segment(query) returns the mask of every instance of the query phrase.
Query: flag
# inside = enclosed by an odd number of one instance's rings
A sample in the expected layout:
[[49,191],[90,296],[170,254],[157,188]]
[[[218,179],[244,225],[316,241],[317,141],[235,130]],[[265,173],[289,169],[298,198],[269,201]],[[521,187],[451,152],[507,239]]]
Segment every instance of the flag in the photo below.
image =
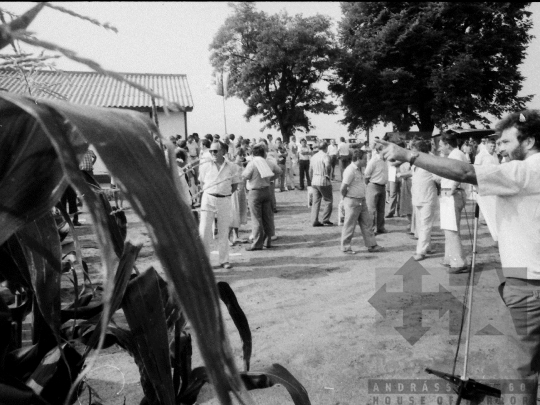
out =
[[216,94],[222,96],[226,97],[227,96],[227,92],[229,73],[227,72],[223,73],[217,72],[216,71],[215,76]]

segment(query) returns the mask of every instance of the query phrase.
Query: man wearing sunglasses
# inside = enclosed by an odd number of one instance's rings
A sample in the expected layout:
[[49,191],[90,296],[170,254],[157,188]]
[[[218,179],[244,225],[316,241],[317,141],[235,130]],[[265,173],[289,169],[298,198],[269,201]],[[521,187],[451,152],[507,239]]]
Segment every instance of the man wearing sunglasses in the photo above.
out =
[[199,231],[200,236],[207,252],[210,256],[210,245],[213,234],[212,227],[215,218],[217,218],[218,228],[218,246],[220,267],[227,269],[231,269],[232,267],[229,262],[229,246],[228,235],[232,216],[231,194],[235,191],[240,180],[236,173],[238,173],[233,163],[225,160],[224,155],[224,148],[220,141],[216,141],[211,144],[209,151],[212,161],[201,166],[199,178],[203,192],[201,204]]

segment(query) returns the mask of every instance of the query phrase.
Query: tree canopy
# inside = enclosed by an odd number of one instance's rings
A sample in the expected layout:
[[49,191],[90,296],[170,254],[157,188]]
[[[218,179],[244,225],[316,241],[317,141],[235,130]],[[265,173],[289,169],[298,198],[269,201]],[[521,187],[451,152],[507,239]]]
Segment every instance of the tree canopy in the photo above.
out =
[[435,126],[477,121],[487,124],[486,113],[499,117],[507,110],[523,109],[532,96],[518,97],[524,78],[518,69],[526,54],[526,48],[532,37],[528,33],[532,25],[529,12],[525,10],[529,3],[491,2],[452,3],[447,2],[352,2],[342,4],[343,17],[339,27],[339,38],[342,51],[336,64],[336,76],[330,86],[331,90],[340,97],[345,113],[344,123],[351,132],[359,128],[366,129],[378,122],[393,123],[397,130],[404,131],[417,124],[419,131],[432,131]]
[[331,21],[327,16],[317,15],[312,17],[290,16],[284,12],[274,15],[270,15],[256,10],[253,2],[231,4],[234,10],[217,32],[210,46],[212,66],[219,72],[229,71],[228,96],[240,97],[248,107],[244,117],[248,120],[255,116],[260,116],[260,121],[265,123],[264,128],[278,128],[286,142],[296,130],[308,131],[313,127],[307,113],[333,113],[336,107],[332,102],[326,101],[327,93],[314,85],[325,78],[328,70],[332,67],[336,53],[335,38],[331,30]]

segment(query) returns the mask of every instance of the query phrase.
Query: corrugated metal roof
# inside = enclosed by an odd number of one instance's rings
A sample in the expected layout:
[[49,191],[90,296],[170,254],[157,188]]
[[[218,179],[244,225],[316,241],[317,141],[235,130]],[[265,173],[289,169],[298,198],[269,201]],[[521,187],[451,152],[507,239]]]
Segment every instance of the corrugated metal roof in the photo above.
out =
[[[48,99],[58,98],[53,93],[58,93],[71,102],[79,104],[106,107],[129,108],[152,108],[152,97],[125,83],[96,72],[60,71],[50,71],[40,70],[28,76],[28,80],[32,84],[33,96]],[[119,73],[125,78],[147,88],[164,97],[170,102],[176,104],[181,111],[193,111],[193,102],[186,74],[123,73]],[[0,89],[19,94],[28,94],[28,87],[20,72],[13,70],[0,70]],[[155,99],[156,107],[163,107],[164,103],[162,99]]]

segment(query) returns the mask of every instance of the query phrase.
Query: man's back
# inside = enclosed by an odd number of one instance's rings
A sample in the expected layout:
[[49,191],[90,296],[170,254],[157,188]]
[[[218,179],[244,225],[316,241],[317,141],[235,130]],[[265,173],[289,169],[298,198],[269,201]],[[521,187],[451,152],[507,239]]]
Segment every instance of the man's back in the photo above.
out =
[[310,162],[310,167],[312,171],[313,175],[312,181],[312,185],[325,186],[331,184],[330,179],[328,177],[328,168],[330,164],[329,157],[324,151],[320,151],[313,155]]

